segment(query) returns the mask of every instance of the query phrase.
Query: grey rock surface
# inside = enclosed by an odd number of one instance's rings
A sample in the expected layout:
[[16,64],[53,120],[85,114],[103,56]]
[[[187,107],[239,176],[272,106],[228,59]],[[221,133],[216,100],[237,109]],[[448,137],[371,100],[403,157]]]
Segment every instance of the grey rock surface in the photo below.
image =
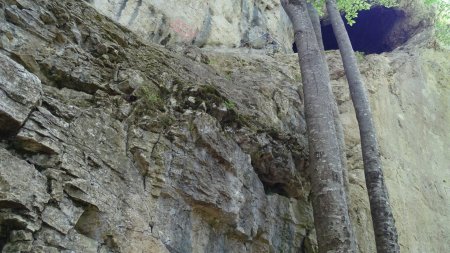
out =
[[[272,54],[279,52],[285,53],[292,52],[293,34],[292,26],[286,14],[280,4],[280,0],[229,0],[225,1],[193,0],[91,0],[91,4],[101,13],[133,31],[143,40],[164,45],[192,45],[208,48],[225,48],[235,50],[240,47],[243,52],[251,48],[262,53]],[[401,46],[410,38],[433,25],[434,16],[431,8],[422,1],[414,0],[399,0],[395,4],[397,22],[389,28],[380,40],[391,49]],[[329,22],[324,12],[322,19],[324,24]]]
[[[278,0],[236,0],[220,1],[198,0],[184,0],[180,1],[168,0],[164,1],[144,0],[95,0],[90,3],[100,12],[124,26],[129,28],[145,41],[168,45],[176,43],[180,44],[195,45],[199,47],[224,47],[228,48],[245,47],[264,49],[274,40],[281,51],[290,51],[293,38],[292,27]],[[268,39],[266,35],[270,35],[272,39]]]
[[6,135],[11,134],[17,131],[25,121],[31,112],[40,102],[42,93],[42,88],[40,80],[34,75],[28,71],[22,66],[0,52],[0,65],[2,66],[0,70],[0,135]]
[[[18,67],[4,70],[3,79],[26,67],[44,83],[39,95],[40,104],[34,103],[33,111],[15,108],[28,113],[12,138],[2,139],[2,168],[1,195],[6,217],[1,219],[0,241],[5,243],[3,252],[29,251],[34,252],[236,252],[298,252],[306,241],[314,242],[310,205],[307,200],[308,190],[304,165],[295,165],[293,156],[306,160],[304,130],[298,86],[292,87],[288,84],[295,69],[268,81],[262,90],[255,85],[267,75],[262,72],[244,79],[239,89],[236,81],[206,65],[209,56],[193,47],[176,55],[156,46],[145,45],[130,32],[100,15],[86,3],[67,1],[17,1],[3,4],[1,24],[3,59]],[[36,180],[17,177],[23,173],[14,167],[32,170],[24,173]],[[273,86],[278,81],[286,83],[281,87]],[[24,103],[28,98],[20,97],[17,102]],[[28,185],[36,192],[27,194]],[[11,92],[17,92],[16,87],[11,85]],[[30,198],[43,195],[34,202]],[[16,206],[25,209],[18,213]],[[7,187],[15,184],[18,189]],[[14,34],[11,40],[6,34]]]
[[[203,50],[194,47],[166,49],[160,46],[144,43],[135,34],[102,15],[85,1],[15,0],[0,2],[0,58],[7,68],[0,69],[1,90],[16,95],[0,100],[0,112],[8,112],[8,122],[15,122],[8,135],[2,135],[0,141],[0,244],[2,252],[220,252],[315,252],[315,237],[309,191],[308,153],[297,55],[274,55],[237,54]],[[361,68],[369,86],[382,149],[387,181],[400,234],[400,243],[406,252],[448,252],[449,247],[440,243],[448,238],[448,197],[445,193],[449,175],[447,153],[450,116],[446,110],[449,96],[448,51],[431,49],[428,44],[411,44],[404,49],[388,54],[368,56],[361,60]],[[356,228],[361,252],[375,252],[363,177],[356,125],[338,52],[328,52],[330,71],[345,127],[351,171],[352,218]],[[433,164],[428,167],[425,157],[432,157]],[[211,24],[217,18],[211,12]],[[414,141],[418,137],[423,150]]]

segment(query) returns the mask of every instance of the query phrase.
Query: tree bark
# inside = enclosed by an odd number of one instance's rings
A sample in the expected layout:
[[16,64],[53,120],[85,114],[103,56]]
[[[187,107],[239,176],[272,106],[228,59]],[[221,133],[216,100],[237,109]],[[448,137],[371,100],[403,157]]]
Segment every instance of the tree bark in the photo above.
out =
[[316,9],[313,5],[312,3],[308,2],[307,5],[308,9],[308,13],[310,17],[313,28],[315,32],[317,43],[318,41],[319,48],[323,54],[324,56],[324,47],[321,30],[320,19],[319,15]]
[[326,0],[327,9],[339,47],[349,85],[350,92],[359,126],[366,184],[368,192],[377,248],[377,253],[390,253],[399,252],[398,237],[386,187],[384,180],[379,150],[370,105],[354,52],[343,21],[337,8],[335,0]]
[[313,213],[319,249],[319,253],[330,253],[355,252],[351,226],[348,211],[346,196],[343,184],[343,178],[338,145],[333,117],[333,110],[330,101],[330,80],[317,41],[308,13],[306,0],[281,0],[281,4],[291,20],[294,28],[296,45],[297,45],[303,84],[305,115],[307,125],[310,157]]
[[[332,102],[333,110],[333,114],[336,131],[336,135],[338,142],[339,147],[340,159],[343,174],[344,184],[347,196],[347,201],[350,206],[349,186],[348,173],[348,168],[345,149],[346,145],[345,144],[344,132],[339,115],[340,115],[338,107],[335,99],[333,95],[331,85],[329,86],[331,93],[330,101]],[[307,4],[308,8],[308,12],[312,23],[318,44],[323,57],[324,62],[327,68],[327,74],[329,77],[329,71],[323,43],[321,29],[320,18],[317,11],[313,5],[309,1]]]

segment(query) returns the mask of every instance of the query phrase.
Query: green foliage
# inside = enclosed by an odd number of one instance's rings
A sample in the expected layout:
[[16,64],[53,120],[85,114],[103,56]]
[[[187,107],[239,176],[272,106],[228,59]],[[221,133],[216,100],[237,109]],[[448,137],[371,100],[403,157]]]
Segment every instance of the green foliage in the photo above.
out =
[[226,100],[225,102],[224,100],[225,107],[229,110],[235,109],[236,107],[235,103],[234,102],[230,100]]
[[[354,24],[359,12],[362,10],[367,10],[376,5],[381,6],[388,7],[394,7],[398,5],[398,0],[336,0],[337,4],[339,10],[345,13],[345,17],[349,26]],[[318,11],[321,16],[323,13],[321,10],[325,3],[325,0],[310,0]],[[437,0],[426,0],[429,1],[439,1]]]
[[450,0],[425,0],[425,4],[434,6],[436,9],[435,27],[436,33],[436,37],[439,42],[447,46],[450,46]]
[[225,78],[229,80],[232,80],[232,73],[233,75],[232,71],[225,71]]
[[362,10],[367,10],[371,8],[373,6],[383,6],[388,8],[397,6],[399,0],[337,0],[338,8],[345,13],[345,17],[349,25],[353,25],[354,24],[359,12]]
[[[424,3],[428,5],[433,6],[436,10],[435,27],[437,40],[441,43],[447,46],[450,46],[450,0],[424,0]],[[359,12],[362,10],[367,10],[374,6],[394,7],[398,5],[399,0],[336,0],[339,10],[345,13],[345,17],[349,26],[354,24]],[[318,11],[320,15],[323,15],[322,8],[325,4],[325,0],[309,0],[315,7]]]
[[142,98],[143,98],[145,103],[148,107],[155,108],[160,108],[163,106],[163,102],[160,96],[159,92],[156,88],[152,89],[151,87],[147,86],[142,86],[141,88]]
[[308,0],[306,1],[310,3],[314,6],[318,13],[321,18],[324,14],[322,10],[322,8],[325,4],[325,0]]
[[160,122],[160,125],[166,128],[167,128],[175,123],[176,120],[171,116],[168,114],[163,114],[158,116],[158,122]]
[[343,10],[345,13],[345,17],[349,25],[353,25],[358,15],[358,12],[362,10],[366,10],[370,9],[371,5],[366,1],[362,0],[341,0],[337,2],[337,3],[339,10]]
[[355,50],[355,55],[358,61],[358,62],[362,62],[364,60],[365,54],[364,52],[356,51]]
[[450,46],[450,25],[442,22],[437,22],[436,25],[436,36],[439,42],[440,42],[447,46]]

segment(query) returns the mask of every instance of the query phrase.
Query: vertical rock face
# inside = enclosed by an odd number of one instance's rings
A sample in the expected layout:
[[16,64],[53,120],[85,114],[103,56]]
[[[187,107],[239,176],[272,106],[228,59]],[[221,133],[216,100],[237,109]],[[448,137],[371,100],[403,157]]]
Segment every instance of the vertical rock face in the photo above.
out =
[[[144,44],[132,33],[99,14],[90,4],[81,1],[15,0],[0,2],[0,116],[0,247],[3,252],[299,252],[315,252],[315,237],[309,200],[308,155],[297,55],[243,55],[201,51],[192,47],[176,54],[158,46]],[[406,252],[448,252],[448,215],[448,157],[450,116],[447,109],[449,101],[448,52],[431,49],[414,43],[403,50],[381,55],[368,56],[360,62],[371,96],[379,135],[388,186],[399,231],[402,250]],[[331,51],[329,58],[333,83],[346,127],[351,180],[352,210],[361,252],[374,252],[369,210],[363,181],[356,126],[338,54]],[[146,2],[121,1],[123,7],[120,17],[125,17],[132,3],[145,6]],[[250,17],[254,15],[253,3],[243,1],[239,8],[248,8]],[[226,9],[228,4],[215,1],[217,6],[211,6],[211,21],[218,5]],[[138,19],[147,7],[129,15]],[[153,1],[164,7],[169,3]]]
[[[232,64],[239,60],[244,64],[238,73],[225,73],[204,63],[228,61],[228,55],[209,56],[191,48],[181,55],[141,43],[133,34],[100,15],[88,3],[68,1],[21,1],[0,2],[0,60],[4,67],[0,71],[2,97],[0,111],[10,118],[2,118],[2,128],[12,121],[14,127],[0,140],[0,244],[2,252],[275,252],[297,252],[314,248],[314,236],[305,169],[307,156],[304,124],[301,110],[302,100],[295,82],[297,69],[289,67],[289,63],[279,64],[269,57],[245,60],[230,58]],[[252,64],[270,59],[267,72],[262,63],[256,71]]]
[[286,15],[282,9],[278,0],[233,0],[229,1],[187,0],[180,1],[170,0],[115,0],[111,1],[101,0],[92,0],[92,5],[100,12],[132,30],[145,40],[162,44],[175,43],[193,43],[198,46],[225,47],[232,47],[249,46],[262,49],[268,43],[266,34],[270,34],[273,40],[276,40],[282,50],[290,50],[293,39],[292,28]]
[[[293,36],[292,26],[286,14],[281,6],[279,0],[230,0],[226,1],[188,0],[90,0],[91,4],[100,12],[135,32],[140,37],[146,41],[164,45],[171,44],[192,44],[199,47],[223,48],[249,47],[259,49],[275,47],[277,51],[290,52],[294,41]],[[400,0],[388,16],[380,17],[385,19],[382,25],[386,26],[386,33],[378,39],[382,41],[383,47],[390,51],[406,43],[411,37],[433,25],[435,16],[431,7],[427,5],[422,1],[414,0]],[[368,27],[363,33],[367,34],[372,28]],[[326,12],[323,18],[327,23]],[[396,20],[391,23],[385,22],[388,20]]]
[[[396,50],[389,54],[371,55],[361,58],[360,67],[365,78],[370,97],[381,150],[381,154],[386,182],[389,192],[398,231],[401,250],[405,252],[445,252],[449,250],[449,238],[449,227],[442,224],[450,223],[449,215],[450,199],[447,193],[450,186],[448,180],[450,176],[448,151],[450,146],[449,137],[450,114],[447,109],[450,102],[450,76],[444,71],[450,67],[448,50],[435,50],[419,41],[431,37],[428,33],[417,35],[403,50]],[[371,227],[370,214],[364,210],[368,209],[360,152],[359,134],[351,102],[347,91],[345,78],[341,74],[342,68],[339,58],[330,57],[330,66],[333,66],[333,82],[340,105],[341,115],[347,135],[347,152],[351,167],[350,176],[354,223],[357,227],[361,252],[375,252],[375,245],[373,239],[373,232],[366,227]]]

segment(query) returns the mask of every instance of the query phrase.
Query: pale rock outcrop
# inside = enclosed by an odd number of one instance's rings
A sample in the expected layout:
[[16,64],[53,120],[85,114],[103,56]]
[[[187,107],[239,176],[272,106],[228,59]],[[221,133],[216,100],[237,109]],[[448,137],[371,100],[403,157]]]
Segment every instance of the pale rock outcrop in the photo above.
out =
[[[197,0],[90,0],[91,4],[100,12],[135,32],[140,37],[146,41],[164,45],[171,44],[192,44],[199,47],[220,48],[228,48],[247,47],[262,49],[270,53],[275,46],[275,52],[292,52],[293,35],[292,26],[286,14],[281,6],[279,0],[235,0],[221,1]],[[434,21],[434,15],[431,7],[426,5],[423,1],[412,0],[401,0],[395,5],[397,22],[391,26],[384,36],[383,43],[393,49],[402,45],[410,38],[433,25]],[[324,11],[323,23],[327,23],[326,11]]]
[[[0,138],[0,243],[3,252],[249,252],[315,252],[315,238],[309,194],[308,153],[302,105],[302,95],[297,56],[281,54],[273,56],[202,51],[193,46],[175,53],[156,45],[143,43],[131,32],[101,15],[84,1],[17,0],[0,2],[0,44],[2,60],[13,67],[0,70],[0,80],[10,80],[19,70],[28,75],[20,83],[39,85],[31,104],[30,97],[14,96],[14,103],[28,104],[19,111],[27,115],[13,132]],[[448,51],[430,48],[426,37],[419,39],[392,53],[364,57],[360,63],[370,94],[379,136],[387,182],[398,227],[402,252],[450,252],[448,242],[449,184],[448,156],[450,116],[447,109],[449,101]],[[328,52],[330,71],[345,127],[350,171],[353,221],[356,227],[361,252],[374,252],[369,210],[363,178],[356,123],[347,91],[343,69],[337,52]],[[21,86],[15,85],[8,89],[9,94],[20,93]]]
[[[450,102],[450,76],[446,71],[450,66],[448,50],[429,48],[428,40],[431,36],[427,32],[417,36],[401,50],[396,50],[388,54],[364,56],[361,60],[360,65],[369,93],[378,136],[385,177],[396,222],[401,250],[405,252],[445,252],[449,250],[449,230],[444,224],[450,224],[449,210],[450,200],[448,193],[450,172],[448,153],[450,145],[450,133],[448,129],[450,122],[450,114],[447,109]],[[372,230],[366,229],[371,226],[368,200],[365,189],[360,152],[359,135],[354,112],[349,96],[339,57],[332,57],[328,60],[335,70],[332,84],[336,88],[336,92],[346,135],[348,160],[351,168],[350,176],[354,223],[357,227],[357,234],[361,252],[375,252]]]
[[293,38],[292,27],[278,0],[233,0],[229,1],[189,0],[176,1],[172,0],[115,0],[111,1],[101,0],[92,0],[92,5],[103,14],[129,28],[145,40],[162,44],[180,43],[193,44],[197,46],[218,47],[233,47],[250,46],[256,48],[264,48],[268,43],[266,34],[271,34],[272,40],[276,41],[282,51],[290,51]]

